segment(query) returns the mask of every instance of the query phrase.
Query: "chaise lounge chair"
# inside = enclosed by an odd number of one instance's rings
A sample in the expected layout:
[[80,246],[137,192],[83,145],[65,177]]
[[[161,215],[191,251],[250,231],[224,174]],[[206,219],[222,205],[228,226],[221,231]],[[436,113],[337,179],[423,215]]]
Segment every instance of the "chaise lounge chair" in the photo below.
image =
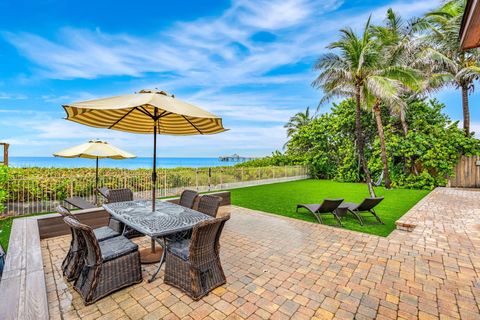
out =
[[70,197],[64,200],[67,203],[77,208],[82,210],[87,209],[97,208],[98,207],[94,204],[85,200],[85,199],[80,197],[74,196],[75,197]]
[[298,204],[296,210],[297,213],[299,208],[304,208],[311,212],[317,219],[323,225],[323,221],[321,217],[322,214],[333,214],[333,215],[341,227],[342,225],[341,221],[336,211],[336,210],[343,201],[345,199],[326,199],[320,204]]
[[97,191],[105,200],[109,197],[108,196],[109,188],[105,187],[100,187],[102,188],[98,188]]
[[384,224],[384,223],[376,213],[374,209],[385,197],[379,197],[377,198],[365,198],[360,204],[348,202],[341,205],[342,208],[345,208],[355,216],[359,221],[361,225],[364,225],[364,221],[360,213],[363,212],[368,212],[372,214],[376,219],[379,223]]

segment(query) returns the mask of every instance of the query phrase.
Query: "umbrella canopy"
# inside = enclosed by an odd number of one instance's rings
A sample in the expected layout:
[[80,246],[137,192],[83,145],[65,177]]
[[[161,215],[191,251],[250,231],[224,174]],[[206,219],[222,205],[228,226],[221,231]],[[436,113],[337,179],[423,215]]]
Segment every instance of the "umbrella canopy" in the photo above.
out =
[[67,114],[66,119],[93,127],[111,129],[135,133],[153,134],[154,138],[152,185],[152,210],[155,211],[156,167],[156,140],[157,134],[181,135],[212,134],[219,133],[227,130],[222,126],[222,119],[198,107],[178,99],[164,91],[152,90],[142,90],[138,93],[69,104],[63,106]]
[[157,125],[157,133],[161,134],[182,135],[213,134],[225,131],[222,125],[222,119],[208,112],[193,105],[180,100],[163,91],[142,90],[138,93],[81,102],[78,102],[63,106],[67,114],[67,119],[93,127],[104,128],[136,133],[154,133],[154,118]]
[[76,158],[101,159],[106,158],[115,159],[117,160],[131,158],[135,158],[136,156],[126,151],[120,149],[104,141],[96,140],[92,140],[88,142],[77,146],[76,146],[62,150],[53,154],[55,157]]
[[[98,189],[98,160],[101,159],[107,158],[119,160],[124,159],[133,158],[137,157],[135,155],[111,145],[104,141],[96,140],[92,140],[86,143],[76,146],[62,150],[53,154],[55,157],[76,158],[81,158],[96,159],[96,173],[95,184],[96,192]],[[97,194],[95,191],[95,203],[97,203]]]

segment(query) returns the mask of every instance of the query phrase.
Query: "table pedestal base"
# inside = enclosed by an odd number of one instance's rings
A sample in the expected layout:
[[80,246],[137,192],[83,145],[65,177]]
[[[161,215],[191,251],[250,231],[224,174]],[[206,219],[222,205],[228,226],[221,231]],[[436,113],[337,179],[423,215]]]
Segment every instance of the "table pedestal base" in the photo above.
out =
[[156,247],[154,252],[153,253],[151,248],[144,248],[139,250],[140,256],[140,260],[142,264],[150,264],[159,262],[163,252],[163,250],[164,249]]

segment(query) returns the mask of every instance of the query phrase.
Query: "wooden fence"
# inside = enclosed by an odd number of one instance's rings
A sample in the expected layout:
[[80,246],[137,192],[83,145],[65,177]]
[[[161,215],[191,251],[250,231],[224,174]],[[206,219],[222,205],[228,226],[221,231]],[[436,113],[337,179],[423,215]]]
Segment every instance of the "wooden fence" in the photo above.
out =
[[462,156],[459,161],[455,169],[455,176],[449,179],[449,187],[470,188],[480,188],[480,156]]

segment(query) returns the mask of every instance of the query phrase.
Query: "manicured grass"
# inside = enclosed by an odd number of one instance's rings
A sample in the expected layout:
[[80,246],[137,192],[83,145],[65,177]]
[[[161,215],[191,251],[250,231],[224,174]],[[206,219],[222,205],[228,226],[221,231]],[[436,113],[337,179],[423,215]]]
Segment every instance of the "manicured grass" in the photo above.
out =
[[[321,203],[324,198],[343,198],[348,202],[359,202],[369,195],[367,185],[358,183],[344,183],[327,180],[315,180],[312,179],[264,185],[235,189],[231,189],[232,204],[248,208],[318,223],[314,216],[304,209],[300,209],[299,213],[295,213],[297,203]],[[365,225],[361,226],[351,214],[346,216],[342,222],[345,228],[348,229],[382,236],[386,236],[395,229],[395,222],[419,201],[430,192],[426,190],[396,189],[387,190],[382,187],[375,188],[377,196],[382,196],[386,197],[377,207],[377,213],[386,225],[378,224],[373,216],[365,214]],[[332,215],[322,215],[325,224],[334,226],[338,225]]]
[[4,250],[7,251],[9,238],[10,236],[13,220],[12,216],[4,219],[0,220],[0,243]]
[[[353,183],[343,183],[327,180],[312,180],[305,180],[256,186],[230,190],[233,204],[247,208],[281,215],[317,223],[315,217],[307,211],[301,209],[299,213],[295,213],[296,203],[319,203],[325,198],[343,198],[349,202],[359,202],[369,195],[365,184]],[[344,218],[343,223],[345,228],[381,236],[386,236],[395,229],[395,221],[397,220],[420,200],[430,192],[425,190],[397,189],[387,190],[380,187],[375,189],[378,196],[385,196],[385,200],[378,206],[377,212],[385,223],[385,225],[378,225],[373,217],[366,218],[366,223],[363,227],[350,215]],[[17,217],[0,220],[0,244],[7,250],[13,219]],[[323,218],[325,223],[334,226],[338,226],[332,215],[324,215]]]

